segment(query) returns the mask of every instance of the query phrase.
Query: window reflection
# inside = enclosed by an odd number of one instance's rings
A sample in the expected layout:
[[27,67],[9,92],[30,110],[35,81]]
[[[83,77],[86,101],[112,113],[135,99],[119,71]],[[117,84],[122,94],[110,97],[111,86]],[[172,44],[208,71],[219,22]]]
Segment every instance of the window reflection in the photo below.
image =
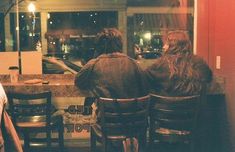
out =
[[163,43],[164,43],[165,39],[164,35],[168,32],[174,30],[181,30],[186,31],[190,34],[191,40],[193,36],[193,16],[190,14],[176,14],[170,13],[168,14],[136,14],[133,16],[134,20],[134,43],[135,57],[138,58],[142,57],[145,58],[156,58],[160,56],[161,56]]
[[95,50],[95,41],[94,39],[96,35],[101,29],[109,27],[117,27],[118,23],[117,12],[111,11],[104,12],[100,11],[96,12],[92,11],[86,12],[76,12],[54,13],[48,13],[48,29],[46,35],[48,42],[48,54],[64,58],[68,58],[68,56],[75,58],[79,58],[86,62],[92,58]]
[[[122,30],[124,38],[124,51],[130,56],[136,58],[156,58],[162,55],[162,46],[165,40],[166,33],[173,30],[184,30],[189,34],[193,43],[193,16],[194,0],[126,0],[125,2],[113,1],[109,3],[105,3],[94,11],[90,10],[88,5],[86,11],[69,11],[61,7],[61,12],[54,12],[59,10],[54,8],[53,8],[47,12],[43,11],[39,8],[35,14],[23,12],[21,12],[26,10],[20,10],[19,18],[20,22],[20,48],[22,51],[29,50],[38,50],[42,49],[42,53],[68,59],[73,58],[78,58],[82,60],[86,63],[93,56],[95,48],[95,44],[94,39],[97,32],[106,27],[115,27]],[[14,10],[10,12],[10,24],[8,22],[4,23],[4,17],[0,16],[0,21],[5,24],[0,25],[1,34],[0,35],[0,50],[16,50],[15,21],[15,15]],[[63,3],[58,1],[58,5],[64,5],[68,6],[72,4],[63,1]],[[119,6],[114,9],[106,9],[113,4]],[[10,25],[10,32],[8,27],[4,29],[4,25]],[[41,8],[47,7],[45,3],[42,3]],[[4,36],[4,31],[8,35]],[[44,23],[47,21],[46,25],[40,22]],[[42,13],[48,13],[47,15]]]
[[[37,46],[38,48],[39,43],[41,40],[41,20],[40,13],[30,13],[32,12],[25,13],[21,12],[20,14],[19,12],[19,25],[20,43],[20,50],[25,51],[29,51],[36,50]],[[16,50],[16,29],[15,31],[16,23],[16,15],[15,13],[11,13],[10,16],[10,26],[11,32],[13,39],[13,50]]]
[[188,33],[193,43],[193,4],[194,6],[193,0],[161,0],[157,1],[151,0],[144,1],[140,0],[136,1],[130,0],[128,2],[129,7],[127,11],[129,15],[128,18],[128,37],[130,37],[134,40],[128,42],[128,50],[135,50],[132,52],[128,52],[129,55],[137,59],[144,58],[148,59],[151,58],[156,58],[162,55],[162,47],[165,40],[165,36],[169,31],[178,30],[182,30]]

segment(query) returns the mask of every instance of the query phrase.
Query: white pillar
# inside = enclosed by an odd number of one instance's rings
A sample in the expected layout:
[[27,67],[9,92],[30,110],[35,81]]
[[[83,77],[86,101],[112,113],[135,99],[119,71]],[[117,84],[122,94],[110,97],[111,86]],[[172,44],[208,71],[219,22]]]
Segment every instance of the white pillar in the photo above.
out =
[[48,12],[41,12],[40,16],[41,14],[41,38],[42,50],[42,54],[46,54],[48,53],[47,50],[47,38],[46,40],[45,35],[47,31],[47,22],[48,18],[47,17]]
[[8,51],[13,51],[13,41],[12,36],[10,32],[10,13],[9,13],[5,16],[4,21],[5,36],[5,49],[6,53]]

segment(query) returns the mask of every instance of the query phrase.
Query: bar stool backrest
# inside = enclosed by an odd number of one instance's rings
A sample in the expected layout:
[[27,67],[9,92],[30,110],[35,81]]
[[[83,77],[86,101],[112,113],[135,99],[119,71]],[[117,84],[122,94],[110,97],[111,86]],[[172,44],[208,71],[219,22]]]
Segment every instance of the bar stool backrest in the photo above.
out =
[[101,128],[104,135],[104,136],[113,135],[117,134],[118,135],[122,134],[131,137],[136,135],[142,128],[146,128],[147,126],[148,109],[149,105],[149,96],[145,96],[145,97],[126,99],[119,99],[103,98],[99,98],[98,103],[98,105],[100,112]]
[[20,122],[28,122],[26,121],[32,122],[36,122],[45,121],[47,126],[48,125],[49,125],[51,121],[51,96],[51,92],[49,91],[45,91],[47,92],[36,93],[32,93],[28,94],[24,93],[16,93],[16,92],[8,94],[9,106],[9,108],[13,121],[17,128],[17,123]]
[[172,143],[190,143],[190,149],[194,150],[193,143],[195,140],[195,135],[197,130],[198,116],[200,110],[202,105],[202,95],[183,96],[179,97],[163,96],[155,94],[151,94],[150,115],[150,147],[153,147],[154,141]]

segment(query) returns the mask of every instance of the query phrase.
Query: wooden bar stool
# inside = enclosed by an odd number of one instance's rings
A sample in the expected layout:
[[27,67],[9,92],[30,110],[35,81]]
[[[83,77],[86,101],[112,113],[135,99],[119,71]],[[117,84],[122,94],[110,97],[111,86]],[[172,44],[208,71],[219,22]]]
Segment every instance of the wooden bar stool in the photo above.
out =
[[[16,129],[18,132],[23,134],[24,140],[24,147],[25,151],[31,151],[29,150],[30,144],[30,142],[34,141],[37,142],[46,142],[49,150],[51,147],[51,142],[58,141],[60,147],[60,151],[63,151],[64,145],[64,137],[63,133],[64,131],[63,120],[62,116],[54,116],[52,111],[51,96],[51,92],[49,91],[45,91],[47,92],[43,92],[37,93],[38,92],[30,93],[20,93],[12,92],[7,94],[9,102],[9,108],[13,123],[15,125]],[[37,137],[31,138],[30,135],[32,133],[38,133],[45,132],[46,134],[46,138],[35,138]],[[58,138],[55,138],[55,139],[51,137],[52,130],[56,130],[58,133]]]

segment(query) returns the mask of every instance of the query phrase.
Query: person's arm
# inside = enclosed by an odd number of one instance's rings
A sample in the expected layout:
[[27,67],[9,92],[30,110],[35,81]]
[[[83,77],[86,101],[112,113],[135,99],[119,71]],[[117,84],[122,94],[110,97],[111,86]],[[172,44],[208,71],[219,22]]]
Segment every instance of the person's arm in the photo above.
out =
[[203,59],[199,58],[198,59],[197,63],[196,61],[197,65],[197,69],[199,70],[200,74],[200,78],[202,78],[202,81],[208,83],[210,83],[212,81],[213,75],[212,71],[205,61]]
[[163,86],[162,87],[163,80],[164,82],[167,78],[168,80],[169,75],[167,66],[164,63],[163,64],[161,59],[157,59],[154,63],[145,70],[146,77],[151,90],[155,90],[156,91],[162,88]]
[[7,97],[5,92],[2,86],[2,84],[0,84],[0,99],[2,105],[2,103],[5,104],[7,103]]
[[93,70],[95,62],[95,60],[92,60],[86,64],[77,74],[75,78],[75,85],[77,86],[79,90],[84,91],[90,91],[90,90],[92,86],[92,83],[93,79],[92,81]]
[[1,121],[3,109],[4,107],[7,102],[7,97],[5,92],[2,86],[2,84],[0,84],[0,123]]

